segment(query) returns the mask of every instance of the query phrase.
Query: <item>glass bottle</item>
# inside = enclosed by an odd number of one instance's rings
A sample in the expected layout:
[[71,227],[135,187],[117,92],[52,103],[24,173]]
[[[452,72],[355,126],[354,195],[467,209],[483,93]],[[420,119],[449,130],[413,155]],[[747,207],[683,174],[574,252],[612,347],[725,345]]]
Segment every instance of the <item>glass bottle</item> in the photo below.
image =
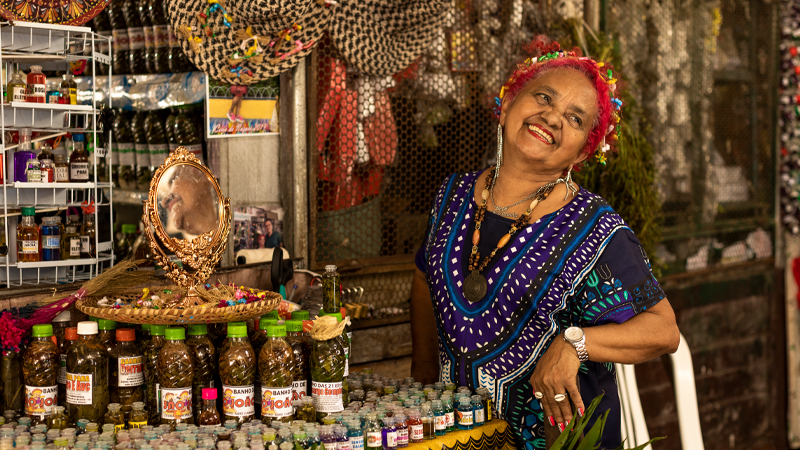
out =
[[455,414],[453,404],[452,396],[443,396],[441,399],[443,409],[445,413],[446,425],[447,432],[451,432],[455,430]]
[[60,364],[60,368],[58,380],[59,393],[58,394],[58,403],[62,405],[66,405],[66,368],[67,354],[69,350],[74,344],[78,340],[77,329],[76,327],[69,327],[64,330],[64,337],[63,344],[57,340],[57,345],[59,353]]
[[32,151],[31,140],[31,129],[27,128],[19,129],[18,135],[19,137],[19,145],[14,153],[14,182],[26,182],[28,181],[26,173],[28,161],[36,159],[36,154]]
[[364,450],[364,434],[359,420],[352,420],[347,423],[347,435],[349,442],[351,450]]
[[[193,397],[195,404],[199,405],[203,403],[202,392],[204,388],[215,388],[213,381],[218,366],[217,351],[213,343],[208,336],[207,324],[193,324],[189,326],[189,336],[185,343],[189,349],[195,371],[193,379]],[[200,413],[196,413],[198,417]]]
[[458,429],[463,430],[469,430],[473,428],[473,409],[470,397],[461,397],[459,400],[459,404],[457,410],[457,425]]
[[95,422],[101,420],[109,402],[109,396],[107,383],[108,377],[108,355],[105,349],[96,338],[98,331],[98,323],[91,321],[78,322],[77,332],[80,339],[69,349],[67,356],[67,407],[69,422],[74,425],[80,417]]
[[283,324],[286,326],[287,334],[286,342],[292,347],[293,357],[292,375],[293,381],[292,385],[293,389],[293,399],[301,398],[307,395],[308,391],[308,380],[310,376],[309,360],[310,346],[306,335],[303,331],[303,326],[301,321],[297,320],[288,320]]
[[68,420],[65,414],[65,406],[53,406],[53,413],[47,417],[47,426],[49,430],[65,430],[68,426]]
[[393,450],[397,448],[397,430],[394,424],[394,417],[386,417],[383,419],[382,436],[382,444],[384,450]]
[[447,427],[446,418],[442,404],[440,400],[433,400],[431,403],[431,408],[435,418],[435,433],[437,436],[441,436],[445,435],[447,431]]
[[117,326],[117,322],[106,319],[97,319],[98,329],[99,329],[97,339],[110,355],[115,345],[115,339]]
[[481,395],[475,395],[471,397],[471,405],[473,409],[473,422],[474,426],[482,426],[485,422],[485,411]]
[[133,244],[136,239],[136,224],[122,224],[121,229],[122,233],[120,238],[114,246],[114,255],[117,262],[121,261],[129,255],[132,249]]
[[150,165],[152,172],[159,166],[163,164],[169,153],[169,142],[164,122],[166,118],[158,111],[149,111],[146,115],[144,121],[145,134],[147,140]]
[[23,410],[25,390],[22,378],[21,356],[19,351],[8,350],[0,353],[0,375],[3,381],[3,403],[5,410],[4,417],[9,411],[12,413],[10,418],[6,416],[6,422],[11,422],[14,418],[14,414],[22,414]]
[[397,430],[397,448],[403,448],[408,447],[409,441],[409,429],[407,424],[405,415],[395,413],[393,417],[395,421],[395,426]]
[[32,329],[32,340],[23,354],[22,361],[23,381],[25,385],[25,414],[32,419],[32,425],[46,423],[47,418],[52,412],[52,408],[56,405],[58,392],[57,380],[60,366],[56,344],[52,341],[53,329],[52,324],[34,325]]
[[41,161],[47,159],[54,160],[54,155],[53,150],[51,146],[45,142],[42,146],[41,145],[39,156],[38,154],[37,159]]
[[147,112],[139,111],[134,114],[130,124],[133,134],[133,140],[135,153],[136,171],[136,183],[139,190],[145,190],[149,187],[151,175],[149,167],[151,166],[150,162],[149,147],[147,140],[146,128],[144,123],[147,116]]
[[166,342],[159,353],[157,367],[158,379],[161,389],[161,423],[173,425],[184,423],[193,424],[192,405],[192,390],[193,366],[188,347],[184,344],[185,336],[185,328],[173,327],[165,331]]
[[81,242],[77,227],[73,225],[67,225],[65,229],[66,230],[61,240],[61,255],[63,260],[74,259],[80,258]]
[[41,162],[36,159],[27,160],[25,172],[26,182],[37,183],[42,182],[41,173]]
[[133,403],[144,401],[144,392],[142,388],[144,384],[143,356],[135,343],[136,338],[134,329],[125,328],[116,330],[116,344],[110,352],[110,401],[121,404],[123,412],[130,413]]
[[69,183],[69,165],[66,161],[65,156],[61,154],[54,154],[54,181],[57,183]]
[[292,369],[294,362],[292,348],[286,341],[286,327],[282,325],[268,325],[266,330],[268,339],[261,348],[258,359],[258,369],[261,383],[262,399],[262,421],[272,423],[276,420],[282,422],[290,422],[292,418],[292,402],[293,386]]
[[150,325],[151,338],[144,350],[145,395],[146,408],[149,414],[148,425],[158,426],[161,422],[161,406],[159,402],[159,396],[160,388],[158,376],[157,367],[160,352],[166,343],[165,336],[166,325]]
[[35,207],[22,207],[22,219],[17,228],[18,262],[38,262],[40,258],[39,248],[40,234],[39,230],[34,221]]
[[127,32],[127,26],[123,12],[124,0],[111,0],[107,7],[108,15],[111,28],[112,40],[112,73],[116,75],[131,74],[129,61],[130,45],[129,38]]
[[27,95],[25,81],[22,76],[22,72],[14,72],[6,87],[6,102],[25,102]]
[[116,114],[113,123],[112,164],[119,188],[132,191],[137,189],[136,170],[136,157],[134,139],[131,125],[133,113],[120,110],[116,110]]
[[203,156],[202,134],[197,133],[190,115],[190,110],[194,107],[191,105],[177,106],[178,114],[175,120],[173,131],[176,146],[182,146],[188,151],[192,153],[201,163],[204,161]]
[[143,29],[144,41],[144,52],[143,54],[145,73],[151,74],[155,73],[154,61],[155,41],[155,36],[153,33],[150,10],[153,0],[142,0],[137,2],[136,6]]
[[377,413],[368,413],[366,416],[366,421],[364,427],[364,439],[367,449],[373,449],[382,448],[382,429],[377,420]]
[[146,73],[145,55],[145,41],[143,25],[141,21],[141,17],[138,10],[138,1],[134,0],[123,0],[122,10],[127,28],[129,45],[128,62],[130,73],[135,74],[142,74]]
[[79,133],[73,135],[73,141],[74,149],[69,158],[70,178],[70,182],[88,182],[90,179],[88,154],[84,147],[84,135]]
[[34,103],[46,103],[46,93],[47,89],[45,76],[42,72],[42,66],[38,65],[30,65],[30,71],[27,75],[26,101]]
[[134,402],[132,405],[132,410],[129,417],[128,424],[130,429],[141,428],[147,425],[149,416],[148,412],[144,409],[145,405],[143,402]]
[[44,217],[41,229],[42,252],[41,253],[42,261],[57,261],[61,260],[61,218],[57,216],[52,217]]
[[77,105],[77,83],[73,78],[73,74],[67,73],[62,76],[62,81],[60,85],[61,89],[66,89],[70,105]]
[[83,218],[83,224],[80,231],[81,252],[81,258],[94,258],[96,254],[96,241],[95,216],[91,213],[84,213]]
[[125,423],[124,416],[121,410],[121,405],[118,403],[110,403],[108,406],[108,412],[103,416],[104,430],[106,425],[114,425],[113,431],[119,431],[125,428]]
[[[94,29],[98,35],[106,37],[112,37],[112,29],[108,13],[109,6],[94,17],[93,22]],[[112,56],[110,52],[109,44],[106,39],[100,39],[97,51],[110,57]],[[109,71],[109,66],[98,61],[95,66],[98,70],[98,74],[103,75],[108,75]]]
[[[342,390],[346,360],[343,342],[341,336],[336,336],[330,339],[313,341],[310,354],[310,370],[312,385],[312,395],[314,399],[317,412],[317,420],[321,421],[327,414],[341,412],[344,408]],[[341,316],[333,315],[337,322],[341,322]]]
[[221,418],[216,408],[217,390],[216,388],[202,388],[202,407],[197,424],[201,426],[206,425],[221,425]]
[[41,182],[46,183],[55,183],[55,166],[53,160],[49,159],[40,160],[40,172]]
[[259,362],[257,357],[247,336],[247,325],[239,322],[233,322],[228,324],[227,340],[220,351],[219,362],[219,371],[222,383],[223,401],[223,415],[226,420],[235,420],[240,424],[248,422],[255,416],[254,402],[255,398],[254,389],[257,366]]
[[325,266],[326,272],[322,275],[323,297],[323,310],[328,314],[340,313],[340,311],[343,306],[341,296],[341,286],[340,277],[334,264]]
[[431,404],[426,402],[421,405],[421,418],[423,429],[423,439],[428,440],[435,439],[436,435],[435,430],[436,422],[436,418],[431,408]]
[[154,73],[169,73],[169,27],[166,20],[167,16],[164,6],[164,2],[156,1],[151,1],[149,11],[154,38],[153,63]]
[[173,28],[169,26],[169,57],[168,64],[170,73],[179,73],[191,71],[196,69],[183,50],[180,43],[181,36],[180,38]]
[[[5,228],[6,224],[5,222],[5,218],[0,217],[0,258],[4,259],[8,254],[8,247],[6,237],[6,233]],[[2,184],[2,180],[0,180],[0,184]]]

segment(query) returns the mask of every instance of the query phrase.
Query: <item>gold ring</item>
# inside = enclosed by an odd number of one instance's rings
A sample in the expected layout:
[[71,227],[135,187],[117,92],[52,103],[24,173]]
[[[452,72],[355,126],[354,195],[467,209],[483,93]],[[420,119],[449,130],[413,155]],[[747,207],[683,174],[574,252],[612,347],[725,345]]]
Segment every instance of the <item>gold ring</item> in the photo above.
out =
[[542,392],[536,391],[534,394],[536,399],[539,400],[541,400],[543,398],[544,394]]
[[561,402],[565,400],[566,399],[566,395],[564,394],[557,394],[556,396],[555,394],[554,400],[557,402]]

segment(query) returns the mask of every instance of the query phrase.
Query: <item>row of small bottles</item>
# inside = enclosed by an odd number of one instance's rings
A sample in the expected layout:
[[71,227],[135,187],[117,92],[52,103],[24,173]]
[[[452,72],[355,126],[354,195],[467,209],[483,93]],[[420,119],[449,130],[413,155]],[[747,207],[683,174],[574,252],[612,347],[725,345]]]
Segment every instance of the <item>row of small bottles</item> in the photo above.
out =
[[25,128],[19,130],[19,144],[13,154],[13,182],[22,182],[51,183],[86,182],[93,181],[90,158],[88,153],[84,146],[85,138],[84,134],[79,133],[73,134],[67,140],[72,148],[67,159],[63,153],[55,153],[52,147],[46,143],[42,145],[38,154],[34,151],[31,141],[31,129]]
[[77,84],[71,74],[62,74],[60,82],[49,80],[42,71],[42,66],[32,65],[28,74],[18,71],[13,73],[6,86],[5,91],[4,102],[22,102],[68,104],[77,105]]
[[19,262],[55,261],[83,258],[94,258],[96,254],[96,239],[95,216],[90,213],[84,213],[82,224],[77,214],[67,215],[67,226],[62,225],[60,216],[43,217],[40,228],[35,222],[35,207],[21,207],[22,216],[17,228],[17,257]]

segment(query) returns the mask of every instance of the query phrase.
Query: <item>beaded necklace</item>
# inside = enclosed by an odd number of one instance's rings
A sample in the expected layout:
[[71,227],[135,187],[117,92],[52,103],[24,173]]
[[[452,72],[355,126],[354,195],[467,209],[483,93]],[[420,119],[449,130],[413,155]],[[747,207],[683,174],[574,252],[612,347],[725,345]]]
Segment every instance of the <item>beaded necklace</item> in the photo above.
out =
[[516,232],[523,228],[527,223],[532,212],[541,201],[547,198],[557,184],[566,182],[562,177],[541,187],[532,195],[533,199],[524,214],[520,215],[512,225],[508,233],[501,237],[493,251],[481,261],[481,257],[478,248],[481,236],[480,229],[484,219],[491,188],[496,174],[492,167],[486,180],[485,186],[481,194],[482,200],[475,215],[476,226],[472,238],[473,245],[468,268],[470,273],[465,280],[463,292],[468,301],[473,303],[482,300],[487,292],[487,279],[481,273],[500,249],[507,245]]

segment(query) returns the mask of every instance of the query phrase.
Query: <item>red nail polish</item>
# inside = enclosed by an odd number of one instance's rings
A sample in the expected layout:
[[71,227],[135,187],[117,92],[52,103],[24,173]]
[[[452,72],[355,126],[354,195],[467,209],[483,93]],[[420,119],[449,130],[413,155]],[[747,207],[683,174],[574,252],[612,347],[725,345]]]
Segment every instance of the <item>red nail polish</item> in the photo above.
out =
[[556,426],[556,424],[554,418],[551,416],[548,417],[551,427],[552,426]]
[[566,420],[565,424],[566,425],[564,426],[569,425],[570,421],[571,420]]
[[584,412],[583,408],[578,408],[578,413],[582,418],[584,414]]
[[565,428],[564,424],[560,423],[558,423],[558,427],[561,432],[563,432]]

